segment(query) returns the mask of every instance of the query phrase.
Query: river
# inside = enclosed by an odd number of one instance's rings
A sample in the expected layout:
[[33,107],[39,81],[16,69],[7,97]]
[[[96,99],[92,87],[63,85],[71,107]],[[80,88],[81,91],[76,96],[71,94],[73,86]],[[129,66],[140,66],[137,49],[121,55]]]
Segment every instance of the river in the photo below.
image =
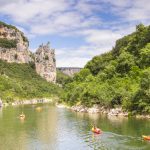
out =
[[[103,115],[95,114],[85,114],[73,112],[67,109],[63,108],[58,108],[50,104],[42,104],[40,105],[28,105],[24,106],[8,107],[0,109],[0,150],[150,150],[150,142],[142,140],[141,135],[144,134],[150,134],[150,122],[149,120],[130,118],[126,118],[108,117]],[[97,135],[91,132],[91,124],[94,123],[103,130],[103,134]],[[22,110],[26,115],[25,120],[20,120],[18,117]],[[39,107],[42,109],[35,109]]]

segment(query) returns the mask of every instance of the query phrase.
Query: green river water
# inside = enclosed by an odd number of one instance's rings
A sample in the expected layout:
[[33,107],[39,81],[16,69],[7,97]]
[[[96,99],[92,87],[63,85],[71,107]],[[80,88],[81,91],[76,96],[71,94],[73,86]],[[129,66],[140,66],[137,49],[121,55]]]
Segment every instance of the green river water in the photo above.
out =
[[[0,150],[150,150],[150,142],[142,140],[141,135],[146,134],[146,135],[150,134],[150,120],[145,120],[130,118],[122,118],[102,116],[97,114],[86,114],[73,112],[67,109],[63,108],[58,108],[49,104],[45,104],[40,106],[43,111],[37,111],[36,108],[39,105],[28,105],[24,106],[8,107],[0,109]],[[91,124],[94,123],[103,130],[103,134],[97,135],[91,132]],[[22,111],[27,115],[24,121],[19,119],[18,116]]]

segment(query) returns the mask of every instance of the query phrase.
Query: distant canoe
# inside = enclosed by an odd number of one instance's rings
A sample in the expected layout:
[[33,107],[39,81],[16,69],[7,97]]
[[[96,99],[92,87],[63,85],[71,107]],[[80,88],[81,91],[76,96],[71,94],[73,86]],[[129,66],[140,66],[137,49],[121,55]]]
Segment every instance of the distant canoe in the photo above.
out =
[[37,111],[41,111],[43,109],[40,107],[36,107],[36,109]]
[[25,115],[23,114],[22,113],[19,117],[21,118],[19,119],[25,119]]

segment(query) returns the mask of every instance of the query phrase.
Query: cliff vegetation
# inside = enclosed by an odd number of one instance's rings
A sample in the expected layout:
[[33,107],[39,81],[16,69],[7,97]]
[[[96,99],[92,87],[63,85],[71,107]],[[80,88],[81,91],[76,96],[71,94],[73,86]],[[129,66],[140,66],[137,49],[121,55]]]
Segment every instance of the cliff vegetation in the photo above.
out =
[[36,98],[46,98],[55,96],[59,96],[62,90],[62,89],[55,85],[51,83],[49,83],[44,79],[37,74],[35,70],[35,66],[34,63],[26,64],[8,63],[4,61],[0,60],[0,98],[4,101],[8,102],[12,102],[15,100],[20,100]]
[[12,48],[16,48],[17,47],[17,43],[16,40],[9,40],[5,38],[0,38],[0,47],[3,48],[10,48],[8,49]]

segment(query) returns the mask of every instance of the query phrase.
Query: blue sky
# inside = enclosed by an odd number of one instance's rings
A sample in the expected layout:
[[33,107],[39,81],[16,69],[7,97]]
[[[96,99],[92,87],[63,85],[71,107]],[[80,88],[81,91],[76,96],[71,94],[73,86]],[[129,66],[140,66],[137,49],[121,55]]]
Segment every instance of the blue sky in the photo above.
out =
[[110,50],[115,45],[115,41],[125,35],[130,33],[134,31],[137,24],[142,23],[146,25],[150,25],[150,9],[149,0],[83,0],[10,0],[12,1],[4,0],[0,0],[0,20],[13,25],[17,26],[20,30],[24,32],[29,39],[30,43],[30,50],[34,52],[38,47],[42,43],[47,43],[49,40],[52,48],[55,48],[56,58],[57,62],[57,66],[61,67],[83,67],[93,56],[101,54]]

